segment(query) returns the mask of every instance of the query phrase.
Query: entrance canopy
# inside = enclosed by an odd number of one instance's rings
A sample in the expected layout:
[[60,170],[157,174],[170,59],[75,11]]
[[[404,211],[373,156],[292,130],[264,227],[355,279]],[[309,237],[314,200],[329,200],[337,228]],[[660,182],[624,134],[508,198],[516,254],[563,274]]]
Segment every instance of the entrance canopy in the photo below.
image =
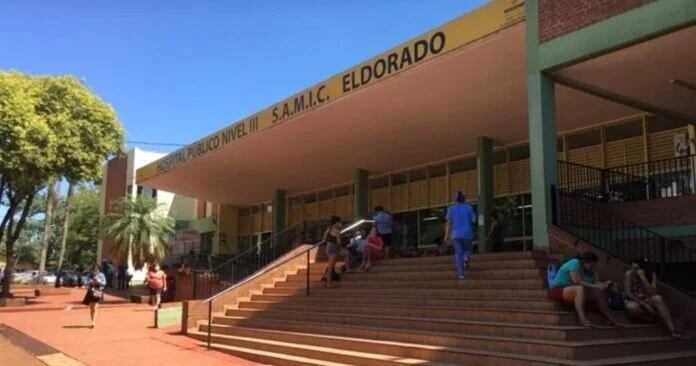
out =
[[696,47],[693,46],[696,39],[696,25],[620,50],[556,71],[552,76],[561,82],[597,95],[604,96],[650,112],[692,122],[696,120]]
[[[515,13],[516,0],[494,2],[332,78],[253,116],[184,148],[138,171],[138,184],[214,202],[241,205],[254,204],[271,198],[275,189],[284,189],[293,194],[351,181],[356,168],[365,169],[372,174],[380,174],[475,152],[477,136],[489,136],[498,146],[528,140],[525,38],[524,5]],[[566,131],[638,113],[637,110],[559,85],[557,92],[557,131]],[[410,48],[412,62],[403,67],[405,48]]]

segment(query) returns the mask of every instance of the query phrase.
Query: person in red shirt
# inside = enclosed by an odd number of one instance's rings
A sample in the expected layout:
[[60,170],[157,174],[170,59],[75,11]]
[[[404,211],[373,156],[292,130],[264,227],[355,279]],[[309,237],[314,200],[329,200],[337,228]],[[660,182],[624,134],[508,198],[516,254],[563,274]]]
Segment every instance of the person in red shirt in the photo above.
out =
[[379,260],[384,259],[386,254],[384,241],[380,235],[379,235],[376,227],[373,227],[370,231],[367,238],[367,242],[363,249],[363,262],[360,268],[361,271],[367,271],[372,265],[372,260]]
[[150,302],[153,306],[153,310],[158,309],[161,301],[161,293],[167,291],[166,278],[166,274],[161,270],[159,265],[157,264],[150,267],[146,277],[146,281],[149,289],[150,295]]

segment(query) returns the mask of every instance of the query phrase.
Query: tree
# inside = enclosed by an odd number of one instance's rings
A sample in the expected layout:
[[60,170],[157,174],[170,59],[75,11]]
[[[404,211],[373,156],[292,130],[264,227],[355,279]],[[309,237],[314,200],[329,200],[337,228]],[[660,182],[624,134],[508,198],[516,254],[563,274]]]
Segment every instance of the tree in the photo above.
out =
[[[92,185],[84,184],[76,188],[75,192],[70,201],[69,209],[70,211],[70,219],[67,236],[67,244],[65,250],[66,257],[65,260],[67,266],[73,267],[87,268],[96,262],[96,250],[99,237],[100,211],[100,202],[101,198],[99,189]],[[61,212],[66,208],[63,204],[60,210]]]
[[43,276],[45,271],[48,251],[52,230],[53,232],[53,225],[54,215],[53,217],[54,208],[57,204],[56,200],[58,199],[57,194],[57,182],[53,181],[48,184],[47,193],[45,203],[45,213],[43,233],[41,247],[38,279],[41,284],[43,281]]
[[160,261],[165,257],[170,236],[174,234],[174,219],[166,215],[159,209],[155,199],[143,196],[138,196],[134,199],[124,198],[116,202],[115,213],[108,215],[105,219],[103,229],[103,236],[113,239],[115,250],[128,260],[129,266],[133,265],[137,268],[142,268],[144,263],[152,263]]
[[[88,179],[97,179],[100,175],[104,160],[119,151],[123,140],[123,131],[112,108],[96,96],[77,78],[65,76],[47,76],[35,77],[15,72],[0,72],[0,201],[4,209],[0,226],[0,238],[5,238],[7,272],[12,273],[15,261],[14,245],[23,229],[35,196],[51,181],[63,177],[72,182]],[[10,296],[10,281],[3,281],[2,297]]]
[[67,237],[68,237],[70,211],[70,202],[73,194],[74,186],[72,182],[69,182],[68,188],[65,200],[65,210],[62,221],[61,228],[61,242],[59,255],[57,268],[57,272],[60,273],[62,267],[66,246]]

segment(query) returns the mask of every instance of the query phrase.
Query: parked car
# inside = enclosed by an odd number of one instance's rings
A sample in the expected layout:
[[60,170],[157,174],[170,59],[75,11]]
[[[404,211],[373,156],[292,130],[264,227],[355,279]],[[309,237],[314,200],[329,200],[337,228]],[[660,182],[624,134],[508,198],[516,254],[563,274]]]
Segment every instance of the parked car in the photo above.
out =
[[[55,272],[53,271],[46,271],[46,272],[43,277],[43,279],[44,283],[53,284],[56,282],[57,277]],[[38,281],[38,270],[36,273],[36,281]]]
[[72,272],[64,272],[61,278],[61,285],[63,286],[67,286],[72,287],[77,286],[78,282],[78,275]]

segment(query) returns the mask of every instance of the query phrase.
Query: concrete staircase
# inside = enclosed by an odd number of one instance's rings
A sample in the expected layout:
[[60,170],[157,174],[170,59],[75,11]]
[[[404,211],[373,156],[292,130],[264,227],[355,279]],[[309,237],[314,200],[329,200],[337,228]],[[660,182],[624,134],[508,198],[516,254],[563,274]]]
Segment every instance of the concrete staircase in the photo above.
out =
[[[457,280],[452,257],[405,258],[383,261],[365,273],[351,273],[343,275],[338,288],[324,289],[320,277],[325,265],[318,263],[310,267],[311,295],[305,297],[306,267],[301,268],[235,304],[226,306],[223,313],[214,314],[212,324],[212,347],[250,360],[273,365],[511,365],[587,365],[696,365],[696,342],[691,340],[674,340],[666,336],[658,325],[637,325],[624,329],[609,327],[590,329],[578,326],[575,315],[546,298],[544,269],[547,261],[542,253],[497,253],[478,255],[472,258],[468,280]],[[208,327],[207,321],[188,331],[189,335],[206,341]]]

